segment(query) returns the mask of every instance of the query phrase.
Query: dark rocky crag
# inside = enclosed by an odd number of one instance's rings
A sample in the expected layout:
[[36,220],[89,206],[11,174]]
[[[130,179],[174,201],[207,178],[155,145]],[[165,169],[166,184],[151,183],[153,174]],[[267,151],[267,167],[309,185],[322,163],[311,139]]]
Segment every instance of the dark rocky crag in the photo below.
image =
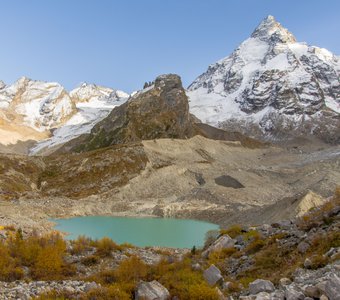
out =
[[95,126],[92,130],[90,134],[83,135],[69,142],[62,147],[61,152],[83,152],[118,144],[122,144],[144,140],[164,138],[178,138],[180,139],[192,137],[195,133],[193,120],[189,113],[188,99],[186,95],[179,76],[172,74],[162,75],[156,78],[154,85],[143,90],[131,97],[129,101],[120,106],[113,109],[109,116]]

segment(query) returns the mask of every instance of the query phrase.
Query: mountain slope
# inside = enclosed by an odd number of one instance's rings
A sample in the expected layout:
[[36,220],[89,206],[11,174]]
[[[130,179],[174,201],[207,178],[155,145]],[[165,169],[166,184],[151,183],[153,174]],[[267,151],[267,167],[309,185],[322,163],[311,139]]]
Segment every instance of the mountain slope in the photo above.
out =
[[75,106],[66,90],[59,84],[32,80],[24,77],[23,77],[10,86],[0,86],[0,107],[2,111],[4,119],[10,120],[13,123],[30,127],[37,131],[41,132],[59,126],[68,119],[75,113]]
[[[59,84],[33,80],[23,77],[13,84],[8,86],[0,80],[0,140],[2,145],[16,144],[20,141],[34,140],[41,141],[30,150],[31,155],[48,151],[82,134],[90,132],[94,125],[107,116],[114,107],[121,104],[126,101],[129,95],[121,91],[95,85],[84,83],[69,93]],[[32,143],[26,146],[31,147]]]
[[112,110],[112,112],[92,129],[90,134],[86,134],[65,144],[61,151],[82,152],[105,147],[117,144],[168,137],[175,138],[184,138],[194,136],[194,125],[189,110],[188,100],[184,90],[179,76],[172,74],[158,76],[153,85],[137,93],[133,96],[124,104]]
[[339,79],[340,69],[339,58],[326,50],[303,43],[298,43],[293,35],[279,24],[271,15],[270,16],[263,20],[250,37],[245,41],[229,56],[212,65],[189,86],[188,91],[191,112],[204,122],[217,126],[234,130],[241,130],[257,137],[268,139],[282,139],[288,136],[315,135],[327,141],[340,142],[340,83]]
[[77,111],[67,122],[57,129],[53,131],[53,135],[48,139],[43,140],[31,149],[31,154],[36,154],[50,151],[63,144],[85,133],[89,133],[94,126],[111,112],[113,108],[122,104],[128,99],[129,95],[123,91],[115,90],[91,84],[85,83],[70,92],[70,96],[75,104]]

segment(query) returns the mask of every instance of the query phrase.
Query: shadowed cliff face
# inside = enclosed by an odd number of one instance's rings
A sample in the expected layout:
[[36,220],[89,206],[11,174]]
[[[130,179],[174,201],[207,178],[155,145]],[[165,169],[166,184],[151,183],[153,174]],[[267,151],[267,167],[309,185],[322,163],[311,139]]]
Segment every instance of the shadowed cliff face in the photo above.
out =
[[188,99],[182,86],[180,77],[172,74],[158,76],[153,85],[135,94],[129,101],[114,109],[109,116],[95,126],[92,130],[90,134],[80,136],[80,137],[65,144],[60,152],[82,152],[105,147],[117,144],[122,144],[144,140],[164,138],[188,138],[194,135],[194,126],[189,113]]

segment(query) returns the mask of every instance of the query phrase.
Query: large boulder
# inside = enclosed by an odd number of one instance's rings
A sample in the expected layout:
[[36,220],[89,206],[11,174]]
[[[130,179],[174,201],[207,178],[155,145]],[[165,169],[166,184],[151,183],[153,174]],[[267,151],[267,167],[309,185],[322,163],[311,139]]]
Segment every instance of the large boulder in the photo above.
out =
[[137,289],[135,295],[135,299],[138,300],[166,300],[170,298],[170,295],[168,290],[156,280],[155,280],[151,282],[141,282],[137,287]]
[[185,138],[192,137],[195,132],[193,120],[189,113],[189,103],[179,76],[172,74],[158,76],[153,85],[135,94],[125,103],[113,109],[109,116],[100,122],[92,129],[90,134],[83,135],[78,138],[71,141],[64,146],[61,151],[81,152],[105,147],[117,144],[122,144],[144,140],[164,138]]
[[210,253],[224,249],[234,247],[235,243],[235,241],[228,235],[224,235],[220,237],[209,246],[206,250],[202,252],[202,257],[208,258],[206,257],[208,257]]
[[250,294],[255,295],[261,292],[273,292],[275,289],[273,283],[267,280],[259,279],[256,280],[249,284],[249,288]]
[[209,285],[214,285],[219,282],[219,281],[223,279],[221,272],[216,266],[212,264],[210,267],[203,272],[203,276]]

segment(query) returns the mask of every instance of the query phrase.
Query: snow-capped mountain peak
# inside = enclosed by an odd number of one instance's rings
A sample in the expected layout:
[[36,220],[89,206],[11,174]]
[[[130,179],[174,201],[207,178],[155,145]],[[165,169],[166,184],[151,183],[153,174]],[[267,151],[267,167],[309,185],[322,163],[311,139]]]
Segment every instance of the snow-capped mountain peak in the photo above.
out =
[[208,70],[197,78],[188,88],[188,94],[190,101],[191,112],[204,122],[215,126],[224,127],[267,139],[279,138],[291,134],[295,135],[308,134],[317,135],[328,140],[340,140],[340,75],[340,69],[339,58],[327,50],[296,41],[293,35],[270,15],[260,23],[251,36],[246,40],[229,56],[209,66]]
[[276,20],[273,16],[270,15],[264,19],[255,30],[250,37],[254,38],[258,38],[263,41],[270,42],[293,43],[297,42],[296,41],[296,40],[292,33],[291,33],[278,22]]
[[[125,92],[92,84],[83,83],[69,93],[58,83],[32,80],[26,77],[21,77],[11,85],[6,85],[0,81],[0,133],[11,135],[8,130],[20,130],[23,128],[29,128],[30,132],[39,132],[44,134],[31,135],[34,137],[40,138],[52,134],[49,138],[38,143],[32,151],[33,154],[46,147],[51,147],[65,142],[82,134],[90,131],[95,124],[107,116],[114,107],[121,104],[126,101],[129,95]],[[22,135],[17,135],[19,140]]]
[[60,84],[53,82],[48,82],[32,80],[26,77],[21,77],[12,85],[3,87],[0,91],[0,108],[7,110],[4,113],[8,115],[11,114],[16,116],[16,121],[32,128],[38,131],[44,131],[58,126],[68,119],[75,112],[75,106],[65,89]]

